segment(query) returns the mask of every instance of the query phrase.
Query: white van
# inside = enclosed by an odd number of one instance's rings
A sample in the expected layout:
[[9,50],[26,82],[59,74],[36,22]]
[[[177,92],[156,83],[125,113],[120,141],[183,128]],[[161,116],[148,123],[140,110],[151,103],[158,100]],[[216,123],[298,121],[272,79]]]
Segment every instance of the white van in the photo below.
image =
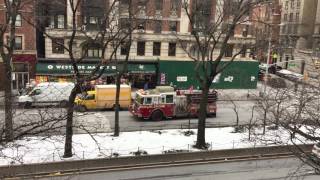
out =
[[71,92],[74,87],[74,83],[64,83],[50,82],[48,83],[40,83],[33,88],[27,95],[19,96],[18,101],[19,105],[23,107],[40,106],[58,105],[65,106],[67,105],[69,97]]

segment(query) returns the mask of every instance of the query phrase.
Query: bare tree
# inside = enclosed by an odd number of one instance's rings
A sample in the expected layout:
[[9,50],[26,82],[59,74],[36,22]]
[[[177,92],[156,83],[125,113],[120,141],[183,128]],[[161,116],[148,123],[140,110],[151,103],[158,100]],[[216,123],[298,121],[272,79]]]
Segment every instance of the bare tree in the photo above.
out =
[[[120,1],[120,8],[120,13],[127,12],[129,12],[128,13],[125,18],[120,19],[124,26],[120,28],[125,28],[126,30],[120,40],[120,44],[114,45],[115,49],[118,49],[120,45],[121,47],[125,49],[125,54],[124,52],[125,57],[123,61],[121,62],[123,67],[117,70],[116,79],[116,97],[114,109],[115,111],[115,119],[114,136],[119,136],[120,131],[119,118],[120,105],[119,101],[120,99],[121,79],[124,74],[127,73],[128,69],[128,63],[130,56],[130,52],[134,35],[134,31],[136,30],[148,22],[149,20],[148,18],[140,19],[139,16],[138,12],[141,10],[145,10],[144,6],[146,6],[149,2],[149,0],[147,0],[139,1],[138,7],[135,7],[136,3],[134,0],[128,0],[125,4],[121,4],[122,1]],[[120,64],[120,61],[117,55],[118,54],[115,54],[114,59],[118,65],[119,62]]]
[[5,18],[0,24],[0,51],[1,57],[3,61],[4,67],[4,71],[5,77],[4,75],[5,103],[5,123],[6,141],[12,141],[14,137],[13,132],[13,115],[12,111],[13,101],[13,97],[11,84],[12,80],[12,57],[15,50],[15,45],[16,23],[16,19],[19,12],[23,4],[21,0],[3,0],[4,8],[1,13]]
[[[79,0],[78,1],[69,0],[65,1],[60,1],[61,5],[70,10],[71,22],[68,22],[70,26],[66,29],[69,33],[67,44],[57,42],[53,42],[63,47],[68,53],[69,59],[69,63],[73,68],[74,83],[75,85],[69,97],[67,108],[66,136],[64,157],[72,157],[72,144],[74,108],[74,103],[76,96],[84,90],[83,85],[99,78],[103,74],[106,69],[106,65],[114,62],[117,51],[120,46],[123,39],[126,39],[131,32],[125,27],[120,26],[118,10],[119,8],[119,0],[113,1],[109,6],[105,5],[105,9],[101,6],[100,12],[104,12],[100,17],[98,27],[93,31],[82,29],[78,22],[78,18],[77,13],[81,11],[81,8],[88,8],[91,2]],[[97,58],[100,60],[95,65],[94,70],[89,74],[84,74],[79,70],[78,65],[84,61],[87,55],[87,50],[90,46],[85,46],[81,54],[74,46],[75,42],[77,42],[79,37],[83,40],[81,41],[90,44],[97,44],[101,51],[101,56]],[[49,32],[44,31],[45,36],[52,40],[56,37]],[[45,1],[41,1],[43,6],[54,5],[49,2]],[[35,25],[41,30],[41,22]],[[43,18],[39,17],[37,18],[41,19]]]
[[[269,104],[266,114],[268,114],[267,118],[268,125],[270,126],[269,131],[274,131],[273,136],[265,136],[257,135],[257,139],[267,143],[270,143],[282,145],[296,145],[298,151],[294,152],[296,156],[304,162],[316,169],[318,171],[320,168],[320,160],[319,155],[312,154],[309,150],[303,149],[298,145],[306,145],[320,143],[320,134],[319,130],[320,124],[319,120],[320,116],[318,109],[319,105],[319,88],[314,86],[306,85],[305,83],[301,83],[296,89],[293,85],[286,88],[273,89],[269,89],[266,95],[269,97],[268,102],[261,102]],[[261,99],[261,101],[266,101],[266,99]]]
[[[191,30],[193,46],[197,53],[195,55],[190,53],[188,49],[184,48],[185,52],[187,52],[190,58],[192,58],[195,63],[195,70],[196,78],[200,84],[200,87],[202,91],[199,114],[197,141],[195,147],[202,149],[207,147],[205,140],[206,109],[209,90],[215,77],[230,65],[233,61],[242,51],[237,52],[233,55],[228,63],[222,64],[221,62],[228,48],[228,43],[233,36],[236,26],[244,22],[248,21],[248,15],[253,6],[260,1],[253,1],[241,0],[233,1],[225,0],[217,1],[216,8],[217,13],[213,14],[210,4],[213,2],[209,0],[196,0],[191,2],[186,0],[182,0],[182,7],[186,15],[187,15]],[[181,45],[184,41],[179,38]]]
[[[139,7],[134,9],[134,2],[130,0],[128,1],[115,0],[108,6],[106,11],[101,18],[102,23],[100,28],[95,31],[91,31],[79,30],[77,19],[77,13],[79,12],[80,4],[82,8],[88,8],[84,6],[89,2],[80,0],[76,1],[68,0],[68,4],[67,8],[71,8],[71,16],[72,14],[71,26],[67,29],[72,32],[67,45],[61,44],[68,53],[70,59],[70,63],[73,67],[75,80],[75,86],[69,98],[67,113],[66,136],[64,157],[72,157],[72,138],[74,101],[77,94],[81,93],[83,90],[82,86],[91,81],[100,78],[106,69],[106,65],[111,63],[116,64],[116,99],[114,107],[115,111],[115,124],[114,135],[118,136],[120,131],[119,122],[119,103],[121,78],[127,71],[129,57],[132,40],[132,34],[139,26],[142,22],[139,20],[137,15],[140,10]],[[98,44],[102,51],[95,69],[89,74],[84,74],[79,71],[77,65],[85,60],[86,53],[82,54],[79,56],[73,46],[74,43],[78,37],[84,37],[86,42]],[[118,50],[124,45],[126,49],[125,59],[122,62],[117,56]],[[149,2],[147,0],[138,3],[145,5]],[[45,35],[51,39],[55,38],[45,32]],[[122,13],[124,12],[129,12],[124,17]],[[125,3],[129,6],[121,6]],[[126,22],[124,23],[123,18]]]

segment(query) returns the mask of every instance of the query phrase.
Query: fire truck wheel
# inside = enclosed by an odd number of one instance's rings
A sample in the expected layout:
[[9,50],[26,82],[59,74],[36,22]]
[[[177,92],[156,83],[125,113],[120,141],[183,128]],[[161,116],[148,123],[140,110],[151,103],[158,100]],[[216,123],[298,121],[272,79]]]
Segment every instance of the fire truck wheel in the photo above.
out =
[[157,110],[158,111],[154,111],[152,114],[151,119],[154,121],[161,121],[163,117],[163,113],[161,111]]

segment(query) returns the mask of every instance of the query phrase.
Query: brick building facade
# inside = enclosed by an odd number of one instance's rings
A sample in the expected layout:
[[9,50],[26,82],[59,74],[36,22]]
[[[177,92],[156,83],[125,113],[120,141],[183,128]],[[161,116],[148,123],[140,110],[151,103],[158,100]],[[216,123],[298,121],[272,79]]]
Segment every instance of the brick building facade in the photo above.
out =
[[[28,1],[27,3],[23,1],[23,5],[16,19],[16,41],[15,48],[12,59],[12,66],[13,70],[12,77],[13,82],[12,83],[12,88],[19,90],[25,87],[27,83],[30,83],[30,79],[35,79],[35,72],[37,55],[36,50],[36,32],[35,27],[31,24],[34,24],[34,13],[35,1]],[[0,0],[0,22],[5,22],[6,14],[4,0]],[[0,84],[2,84],[4,80],[4,73],[3,62],[0,56]],[[7,42],[8,32],[3,37],[6,44]],[[0,86],[0,90],[3,90],[3,86]]]

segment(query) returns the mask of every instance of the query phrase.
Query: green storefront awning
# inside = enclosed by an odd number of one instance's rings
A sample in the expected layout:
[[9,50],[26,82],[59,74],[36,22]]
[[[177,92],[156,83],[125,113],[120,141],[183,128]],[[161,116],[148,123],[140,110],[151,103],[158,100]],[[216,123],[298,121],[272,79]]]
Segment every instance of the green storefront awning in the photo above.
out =
[[[70,64],[54,63],[43,63],[39,62],[36,66],[36,74],[41,75],[71,75],[74,73],[73,66]],[[155,64],[128,64],[128,73],[156,73],[156,69]],[[90,74],[96,68],[96,64],[79,64],[78,67],[80,73],[83,74]],[[111,65],[106,65],[105,69],[103,73],[104,74],[110,75],[114,74],[119,70],[123,68],[123,64],[115,65],[109,64]],[[105,67],[101,66],[103,67],[100,67],[100,72]]]

